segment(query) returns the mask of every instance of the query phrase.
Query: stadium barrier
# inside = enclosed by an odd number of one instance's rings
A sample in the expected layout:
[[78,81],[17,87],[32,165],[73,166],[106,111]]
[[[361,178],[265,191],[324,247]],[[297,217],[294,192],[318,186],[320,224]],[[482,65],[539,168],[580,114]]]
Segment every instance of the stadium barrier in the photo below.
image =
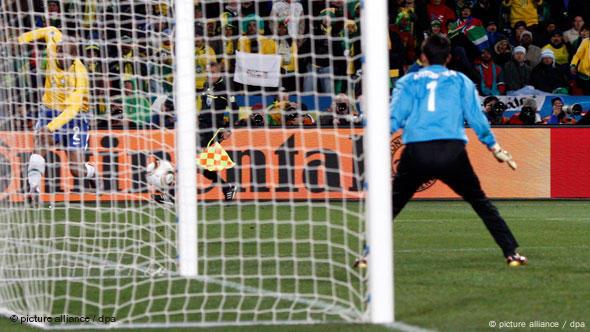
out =
[[[247,200],[326,199],[326,192],[330,199],[359,199],[362,195],[364,167],[362,163],[362,129],[345,129],[304,130],[234,129],[233,136],[222,144],[237,164],[235,168],[225,171],[224,177],[239,184],[239,200]],[[512,153],[519,166],[518,171],[511,171],[507,166],[499,164],[485,147],[478,142],[474,133],[468,129],[468,138],[472,143],[468,145],[469,156],[487,194],[493,198],[521,198],[530,199],[563,198],[590,198],[590,180],[585,171],[590,162],[590,128],[494,128],[499,142]],[[96,201],[147,200],[151,196],[145,180],[145,168],[151,156],[166,157],[174,162],[174,152],[164,150],[164,146],[174,146],[174,132],[170,130],[155,130],[131,136],[128,131],[96,131],[91,133],[88,154],[90,161],[96,164],[104,179],[105,192],[97,198],[94,194],[75,192],[77,179],[70,175],[65,152],[56,150],[50,151],[42,198],[47,201]],[[10,178],[0,179],[0,199],[9,199],[14,202],[21,202],[26,184],[26,163],[33,148],[33,135],[29,133],[0,132],[0,167],[9,168]],[[439,181],[431,181],[423,186],[414,197],[430,199],[459,197]],[[216,200],[221,198],[221,190],[199,175],[197,180],[199,199]],[[391,140],[394,172],[403,148],[400,135],[396,133]]]

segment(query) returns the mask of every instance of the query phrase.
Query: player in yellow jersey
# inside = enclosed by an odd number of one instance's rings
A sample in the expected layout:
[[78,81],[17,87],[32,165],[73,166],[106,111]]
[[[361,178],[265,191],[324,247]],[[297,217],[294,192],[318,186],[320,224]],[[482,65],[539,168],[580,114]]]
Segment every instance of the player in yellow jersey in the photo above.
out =
[[84,163],[88,140],[89,124],[84,114],[88,109],[89,78],[86,67],[78,57],[76,44],[64,37],[56,27],[48,27],[38,29],[22,34],[18,39],[20,44],[29,43],[39,40],[45,41],[46,47],[46,62],[45,83],[42,100],[39,110],[39,118],[36,125],[35,150],[29,160],[27,175],[31,194],[37,198],[40,191],[40,182],[45,170],[45,160],[43,156],[49,147],[57,145],[66,151],[72,174],[80,178],[90,180],[91,185],[98,186],[97,171],[91,163]]

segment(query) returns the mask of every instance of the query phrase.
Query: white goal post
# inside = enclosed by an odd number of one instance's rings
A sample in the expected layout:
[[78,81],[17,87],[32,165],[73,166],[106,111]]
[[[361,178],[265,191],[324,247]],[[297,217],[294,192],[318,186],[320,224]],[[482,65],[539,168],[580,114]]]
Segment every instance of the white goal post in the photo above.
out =
[[177,175],[178,179],[177,186],[178,193],[177,198],[179,208],[178,212],[178,248],[179,274],[185,277],[196,277],[198,272],[197,264],[198,256],[198,247],[197,225],[198,221],[196,201],[196,167],[194,155],[196,148],[196,96],[194,87],[195,77],[195,62],[193,58],[195,53],[194,40],[194,1],[186,0],[177,0],[175,7],[176,25],[176,82],[175,86],[176,92],[177,116],[177,137],[182,138],[176,140],[177,164]]
[[389,106],[389,94],[387,37],[387,0],[381,0],[364,1],[363,30],[371,32],[363,34],[364,55],[365,59],[364,70],[364,97],[367,121],[365,132],[365,142],[367,179],[368,185],[367,210],[366,214],[370,255],[369,274],[369,291],[371,295],[370,312],[371,323],[382,324],[393,323],[394,319],[393,229],[392,224],[391,181],[385,179],[391,179],[391,157],[389,140],[384,138],[390,137]]
[[[387,0],[254,0],[250,1],[200,0],[1,0],[0,5],[0,313],[18,324],[24,323],[45,329],[153,328],[336,323],[394,323],[393,245],[387,32]],[[39,130],[77,104],[73,117],[50,133],[51,141],[39,140]],[[214,163],[232,161],[232,167],[206,171],[201,156]],[[367,268],[355,263],[367,259]]]

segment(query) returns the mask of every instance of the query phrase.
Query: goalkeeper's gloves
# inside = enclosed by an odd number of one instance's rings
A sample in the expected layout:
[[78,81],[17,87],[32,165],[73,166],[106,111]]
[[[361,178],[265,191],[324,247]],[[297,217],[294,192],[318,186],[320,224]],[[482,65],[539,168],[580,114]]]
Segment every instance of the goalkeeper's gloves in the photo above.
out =
[[494,156],[498,161],[499,162],[506,162],[511,169],[516,170],[517,166],[516,162],[513,159],[510,153],[507,151],[501,148],[499,144],[496,143],[493,147],[492,145],[491,150]]

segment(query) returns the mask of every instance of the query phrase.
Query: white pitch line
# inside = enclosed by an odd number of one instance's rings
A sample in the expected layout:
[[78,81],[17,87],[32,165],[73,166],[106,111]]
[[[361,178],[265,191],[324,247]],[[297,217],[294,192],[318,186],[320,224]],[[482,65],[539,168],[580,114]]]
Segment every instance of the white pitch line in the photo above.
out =
[[433,332],[436,330],[431,330],[421,327],[407,324],[400,321],[389,324],[383,325],[384,326],[388,328],[404,332]]
[[[241,292],[259,295],[265,297],[271,297],[286,300],[305,305],[322,309],[338,315],[345,321],[352,321],[351,317],[355,316],[360,317],[357,311],[351,308],[347,308],[337,304],[328,302],[318,299],[310,299],[291,294],[286,294],[255,287],[243,285],[239,283],[205,276],[198,276],[193,279],[203,282],[208,282],[234,289]],[[79,257],[98,264],[120,268],[136,270],[144,273],[147,277],[154,274],[155,270],[136,265],[127,265],[96,257],[79,253],[73,253],[48,246],[21,242],[10,239],[5,240],[17,245],[23,245],[42,250],[50,253],[71,255],[75,257]],[[182,278],[179,274],[173,271],[165,270],[169,277]],[[114,328],[117,325],[107,325]]]
[[[525,217],[514,216],[505,218],[508,222],[511,220],[527,220],[550,221],[571,221],[586,222],[590,221],[590,218],[578,218],[556,217],[541,218],[535,217]],[[412,219],[405,218],[401,218],[393,223],[420,222],[438,222],[445,223],[457,221],[452,219],[454,217],[449,217],[447,218],[410,218]],[[473,217],[474,222],[480,218],[475,215],[469,217]]]
[[[481,248],[434,248],[412,249],[404,249],[394,250],[394,253],[406,253],[429,252],[466,252],[489,251],[493,251],[500,250],[499,247],[483,247]],[[529,249],[534,250],[560,249],[590,249],[590,246],[580,245],[582,246],[545,246],[521,247],[524,251]]]

